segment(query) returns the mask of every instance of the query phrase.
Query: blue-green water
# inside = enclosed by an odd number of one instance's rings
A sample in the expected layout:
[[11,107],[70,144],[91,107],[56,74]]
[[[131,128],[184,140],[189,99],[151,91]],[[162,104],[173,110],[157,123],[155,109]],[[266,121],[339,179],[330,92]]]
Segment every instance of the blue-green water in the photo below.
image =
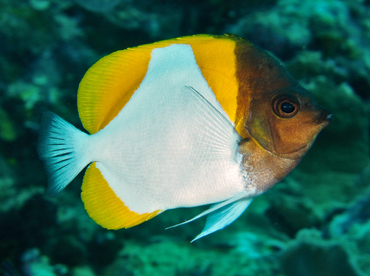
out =
[[[144,275],[267,275],[294,276],[370,275],[370,168],[369,158],[370,56],[370,1],[315,1],[311,0],[249,1],[188,1],[28,0],[0,0],[0,251],[1,275],[49,276],[54,275],[87,276]],[[198,221],[169,231],[164,228],[191,218],[200,213],[204,207],[168,211],[145,223],[130,229],[115,231],[104,230],[87,216],[80,198],[82,174],[54,199],[45,196],[46,176],[36,151],[37,136],[42,111],[51,110],[81,128],[76,105],[76,93],[78,84],[86,70],[101,57],[116,50],[169,38],[198,33],[234,33],[275,54],[304,87],[314,93],[318,103],[333,112],[334,120],[319,136],[311,150],[293,173],[267,193],[257,198],[244,214],[234,223],[225,229],[190,244],[191,239],[201,231],[205,221]]]

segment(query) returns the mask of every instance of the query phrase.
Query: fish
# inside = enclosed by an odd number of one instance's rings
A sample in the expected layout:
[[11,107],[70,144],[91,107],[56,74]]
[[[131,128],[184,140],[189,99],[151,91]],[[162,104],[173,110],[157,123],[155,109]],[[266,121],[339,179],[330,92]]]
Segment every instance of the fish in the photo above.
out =
[[47,111],[42,115],[39,134],[38,153],[44,164],[48,180],[47,194],[56,196],[86,167],[81,190],[81,197],[88,215],[98,224],[107,229],[117,229],[133,227],[153,218],[166,210],[211,205],[209,209],[191,219],[172,227],[179,226],[207,216],[203,231],[193,241],[224,228],[236,220],[247,208],[255,197],[261,195],[286,177],[297,165],[312,145],[319,132],[330,123],[332,114],[317,104],[312,94],[300,85],[276,57],[237,35],[208,35],[204,34],[175,38],[114,52],[100,59],[85,73],[78,87],[77,104],[80,119],[86,132],[78,129],[54,113]]

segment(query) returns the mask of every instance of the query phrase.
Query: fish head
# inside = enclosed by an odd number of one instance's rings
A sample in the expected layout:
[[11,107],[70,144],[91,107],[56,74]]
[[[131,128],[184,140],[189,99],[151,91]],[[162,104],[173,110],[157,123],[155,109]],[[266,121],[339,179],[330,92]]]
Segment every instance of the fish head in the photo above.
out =
[[239,82],[238,107],[236,112],[235,129],[242,138],[237,151],[242,155],[241,168],[245,182],[245,187],[256,195],[263,193],[287,176],[296,166],[312,145],[320,131],[329,124],[332,115],[317,104],[312,94],[300,85],[296,79],[288,72],[283,63],[271,54],[245,41],[239,40],[235,51],[237,58],[237,68],[236,75]]
[[310,148],[321,130],[329,124],[332,114],[317,104],[312,94],[297,83],[296,85],[272,91],[267,91],[252,99],[250,103],[249,113],[245,124],[245,128],[249,134],[262,148],[279,157],[296,160],[300,160]]

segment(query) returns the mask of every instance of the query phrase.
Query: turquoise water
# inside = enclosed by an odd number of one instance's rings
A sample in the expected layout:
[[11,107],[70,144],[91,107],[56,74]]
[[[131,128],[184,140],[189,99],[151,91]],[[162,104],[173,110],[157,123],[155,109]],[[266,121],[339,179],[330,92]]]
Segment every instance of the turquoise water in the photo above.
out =
[[[293,276],[370,275],[370,165],[369,161],[370,53],[370,1],[305,1],[299,0],[261,1],[136,1],[80,0],[76,1],[40,0],[0,0],[0,251],[1,275],[49,276],[54,275],[86,276],[145,275],[268,275]],[[313,147],[299,165],[289,176],[267,193],[255,199],[253,203],[239,219],[227,228],[190,244],[190,240],[203,229],[204,220],[168,230],[164,229],[193,217],[203,211],[204,207],[168,211],[147,222],[133,228],[116,231],[105,230],[88,217],[80,197],[82,173],[58,196],[51,198],[45,195],[46,175],[36,151],[37,138],[41,114],[49,109],[82,129],[76,106],[76,93],[79,82],[88,68],[101,57],[114,51],[164,39],[199,33],[233,33],[249,40],[277,56],[304,87],[314,93],[318,103],[334,113],[334,120],[318,137]]]

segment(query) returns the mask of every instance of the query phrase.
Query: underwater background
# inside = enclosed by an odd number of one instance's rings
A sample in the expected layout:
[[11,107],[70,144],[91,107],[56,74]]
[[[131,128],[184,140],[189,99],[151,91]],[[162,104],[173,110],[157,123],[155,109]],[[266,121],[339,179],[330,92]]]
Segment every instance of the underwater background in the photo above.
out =
[[[370,275],[370,173],[369,150],[370,68],[370,0],[268,0],[264,1],[214,0],[167,0],[0,0],[0,270],[0,275],[50,276],[59,275],[73,276],[164,275],[187,275],[332,276]],[[207,207],[172,210],[134,228],[111,231],[105,230],[88,217],[80,197],[82,173],[58,197],[52,198],[45,196],[46,175],[36,151],[37,138],[41,113],[49,109],[82,129],[76,106],[76,93],[79,82],[88,68],[100,58],[114,51],[160,40],[199,33],[221,34],[231,33],[241,36],[276,55],[305,88],[314,93],[319,104],[324,106],[334,114],[334,120],[318,137],[313,147],[295,170],[284,180],[271,190],[256,199],[244,214],[229,227],[192,243],[191,239],[203,229],[204,220],[169,230],[165,228],[194,217]]]

